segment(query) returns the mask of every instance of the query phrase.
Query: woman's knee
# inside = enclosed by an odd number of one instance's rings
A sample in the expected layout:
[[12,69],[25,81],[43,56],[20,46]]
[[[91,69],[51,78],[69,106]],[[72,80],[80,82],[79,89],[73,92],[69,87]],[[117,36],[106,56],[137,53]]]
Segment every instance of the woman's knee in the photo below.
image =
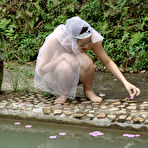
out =
[[92,60],[89,56],[84,53],[82,54],[83,56],[83,60],[81,66],[82,69],[88,71],[90,69],[94,69],[94,65]]
[[61,75],[65,74],[66,75],[73,73],[72,72],[70,65],[65,61],[60,62],[57,66],[56,65],[55,72],[60,74]]

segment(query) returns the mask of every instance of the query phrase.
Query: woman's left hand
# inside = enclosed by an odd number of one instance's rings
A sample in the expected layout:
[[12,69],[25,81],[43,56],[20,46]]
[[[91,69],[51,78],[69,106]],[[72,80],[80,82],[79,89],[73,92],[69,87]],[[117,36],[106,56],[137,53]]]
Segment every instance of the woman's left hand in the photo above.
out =
[[130,97],[134,97],[136,95],[137,97],[140,93],[140,89],[136,87],[136,86],[132,84],[127,81],[128,82],[124,83],[124,85],[130,96]]

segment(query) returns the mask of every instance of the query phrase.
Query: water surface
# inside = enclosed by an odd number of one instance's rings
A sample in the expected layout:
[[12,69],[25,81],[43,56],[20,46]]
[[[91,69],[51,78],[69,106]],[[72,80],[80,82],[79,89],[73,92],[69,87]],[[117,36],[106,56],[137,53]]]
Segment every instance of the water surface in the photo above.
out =
[[[13,120],[0,120],[0,148],[147,148],[148,144],[148,134],[144,133],[140,133],[125,131],[118,131],[106,129],[105,130],[97,128],[93,128],[72,126],[47,123],[43,123],[31,122],[19,121],[22,123],[19,125],[15,125],[13,124],[17,121]],[[96,136],[96,137],[89,135],[90,132],[94,132],[95,131],[100,131],[104,133],[104,135],[100,136]],[[140,137],[131,138],[125,137],[122,136],[126,133],[131,134],[140,134]],[[25,125],[29,125],[27,124],[32,125],[32,128],[26,128]],[[56,136],[55,140],[48,138],[51,136]],[[62,136],[58,134],[63,132],[67,134]]]

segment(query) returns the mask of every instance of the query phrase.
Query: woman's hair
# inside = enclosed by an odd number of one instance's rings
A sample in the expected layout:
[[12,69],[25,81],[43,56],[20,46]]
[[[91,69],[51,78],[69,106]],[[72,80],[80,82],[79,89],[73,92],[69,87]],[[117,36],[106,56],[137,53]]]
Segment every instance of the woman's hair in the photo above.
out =
[[83,27],[81,30],[80,34],[81,34],[85,33],[88,29],[88,27]]

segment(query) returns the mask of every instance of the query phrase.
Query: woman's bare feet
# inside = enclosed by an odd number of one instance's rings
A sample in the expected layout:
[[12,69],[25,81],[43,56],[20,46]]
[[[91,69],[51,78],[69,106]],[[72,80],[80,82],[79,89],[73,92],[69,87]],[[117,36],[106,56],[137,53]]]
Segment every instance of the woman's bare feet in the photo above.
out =
[[68,99],[60,96],[55,100],[54,104],[64,104],[67,100]]
[[86,97],[92,101],[93,102],[98,103],[96,102],[100,103],[102,100],[102,98],[96,95],[95,94],[93,91],[88,90],[86,91],[85,92]]

